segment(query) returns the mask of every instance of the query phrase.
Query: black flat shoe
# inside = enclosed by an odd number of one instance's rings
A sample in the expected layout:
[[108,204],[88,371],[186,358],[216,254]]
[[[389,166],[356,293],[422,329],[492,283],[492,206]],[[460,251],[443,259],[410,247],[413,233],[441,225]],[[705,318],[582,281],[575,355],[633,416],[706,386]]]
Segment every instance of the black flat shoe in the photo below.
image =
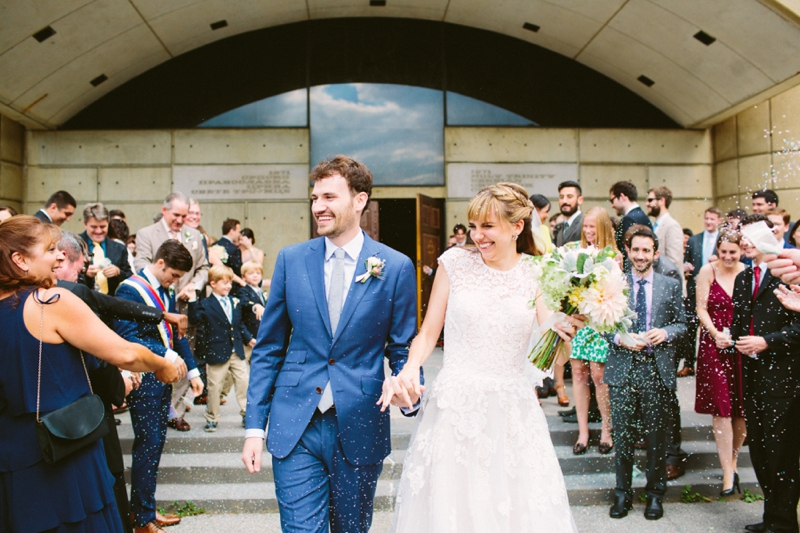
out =
[[747,525],[745,526],[745,530],[746,530],[753,533],[762,533],[767,529],[763,521],[759,523]]
[[587,449],[587,445],[585,445],[581,443],[576,443],[573,447],[572,451],[574,455],[582,455],[586,453]]
[[606,455],[610,453],[611,452],[613,448],[613,444],[606,443],[604,442],[600,442],[598,446],[598,450],[600,454]]
[[741,494],[740,483],[738,473],[734,473],[734,478],[733,483],[730,489],[720,491],[720,497],[726,497],[734,495],[734,491],[738,491],[739,494]]
[[657,520],[663,517],[663,511],[662,500],[660,497],[652,496],[647,495],[646,500],[646,507],[644,513],[645,519],[650,520]]
[[566,410],[560,410],[558,411],[558,415],[562,417],[572,416],[576,414],[576,409],[574,406],[573,408]]
[[632,496],[628,494],[615,492],[615,500],[609,511],[609,516],[614,519],[620,519],[625,517],[632,508]]

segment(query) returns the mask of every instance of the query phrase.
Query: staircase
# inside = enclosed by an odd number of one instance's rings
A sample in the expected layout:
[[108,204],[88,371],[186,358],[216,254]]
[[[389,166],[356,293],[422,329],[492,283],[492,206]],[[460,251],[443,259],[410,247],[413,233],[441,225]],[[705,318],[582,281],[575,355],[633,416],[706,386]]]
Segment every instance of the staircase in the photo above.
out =
[[[215,512],[262,512],[277,511],[271,460],[266,450],[262,458],[262,472],[252,475],[248,474],[240,459],[244,432],[235,399],[231,397],[221,411],[222,416],[217,433],[204,433],[203,406],[196,406],[186,418],[192,426],[192,431],[184,433],[169,429],[160,467],[156,497],[161,506],[175,501],[191,501],[199,507]],[[542,400],[553,442],[565,479],[571,505],[594,505],[608,502],[615,483],[613,451],[608,455],[598,454],[599,424],[591,424],[591,446],[585,455],[577,456],[572,455],[572,447],[577,437],[577,425],[564,423],[556,412],[560,409],[553,398]],[[721,486],[721,472],[711,429],[711,416],[694,414],[694,378],[678,379],[682,414],[683,449],[690,455],[686,463],[686,475],[669,483],[666,500],[677,501],[685,485],[691,485],[692,491],[716,499]],[[392,454],[385,459],[378,485],[375,503],[376,510],[388,510],[392,508],[414,422],[392,410]],[[739,457],[739,470],[742,486],[754,491],[758,488],[746,446]],[[123,413],[119,429],[126,465],[130,465],[133,434],[128,415]],[[644,474],[645,452],[636,450],[637,466],[641,473],[634,473],[634,487],[641,489],[645,484]],[[426,377],[433,380],[442,360],[442,352],[438,348],[425,366]]]

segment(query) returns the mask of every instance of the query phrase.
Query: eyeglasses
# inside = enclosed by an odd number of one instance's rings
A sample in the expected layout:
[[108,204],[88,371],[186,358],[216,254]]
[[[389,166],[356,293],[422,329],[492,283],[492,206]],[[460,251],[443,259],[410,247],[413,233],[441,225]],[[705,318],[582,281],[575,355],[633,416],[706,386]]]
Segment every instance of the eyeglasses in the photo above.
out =
[[609,197],[608,202],[613,204],[614,200],[615,200],[619,197],[616,196],[614,196],[610,198]]

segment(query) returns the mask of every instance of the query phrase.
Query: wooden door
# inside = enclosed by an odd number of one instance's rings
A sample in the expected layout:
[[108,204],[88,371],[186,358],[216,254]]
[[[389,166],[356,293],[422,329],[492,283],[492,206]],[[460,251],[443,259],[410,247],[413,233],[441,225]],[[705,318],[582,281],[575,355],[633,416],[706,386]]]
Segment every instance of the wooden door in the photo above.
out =
[[[380,242],[379,219],[379,207],[378,202],[374,200],[370,200],[365,209],[362,213],[360,221],[360,226],[371,238],[377,242]],[[316,218],[311,214],[312,230],[312,238],[318,237]]]
[[424,318],[430,296],[433,283],[433,277],[423,273],[423,266],[427,266],[433,269],[437,268],[437,260],[442,252],[443,235],[442,218],[444,210],[444,200],[432,198],[419,194],[417,195],[416,218],[417,256],[416,266],[417,282],[418,327]]

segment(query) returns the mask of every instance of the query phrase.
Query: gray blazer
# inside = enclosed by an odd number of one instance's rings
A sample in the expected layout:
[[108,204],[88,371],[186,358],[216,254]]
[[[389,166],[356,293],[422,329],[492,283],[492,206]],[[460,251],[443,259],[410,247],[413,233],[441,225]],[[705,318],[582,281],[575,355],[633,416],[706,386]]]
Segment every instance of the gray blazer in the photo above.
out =
[[571,242],[575,242],[580,240],[582,227],[583,213],[580,213],[566,231],[558,231],[556,235],[556,246],[559,247]]
[[[654,347],[654,354],[661,378],[669,390],[676,390],[675,354],[678,342],[685,334],[687,330],[685,320],[681,284],[677,281],[655,272],[653,284],[651,320],[651,327],[664,329],[667,333],[667,340]],[[631,372],[632,362],[635,352],[613,343],[613,335],[608,335],[609,352],[604,371],[604,382],[611,386],[624,386],[628,384]],[[629,294],[629,307],[634,308],[633,289]],[[632,278],[629,274],[628,282],[633,287]]]

